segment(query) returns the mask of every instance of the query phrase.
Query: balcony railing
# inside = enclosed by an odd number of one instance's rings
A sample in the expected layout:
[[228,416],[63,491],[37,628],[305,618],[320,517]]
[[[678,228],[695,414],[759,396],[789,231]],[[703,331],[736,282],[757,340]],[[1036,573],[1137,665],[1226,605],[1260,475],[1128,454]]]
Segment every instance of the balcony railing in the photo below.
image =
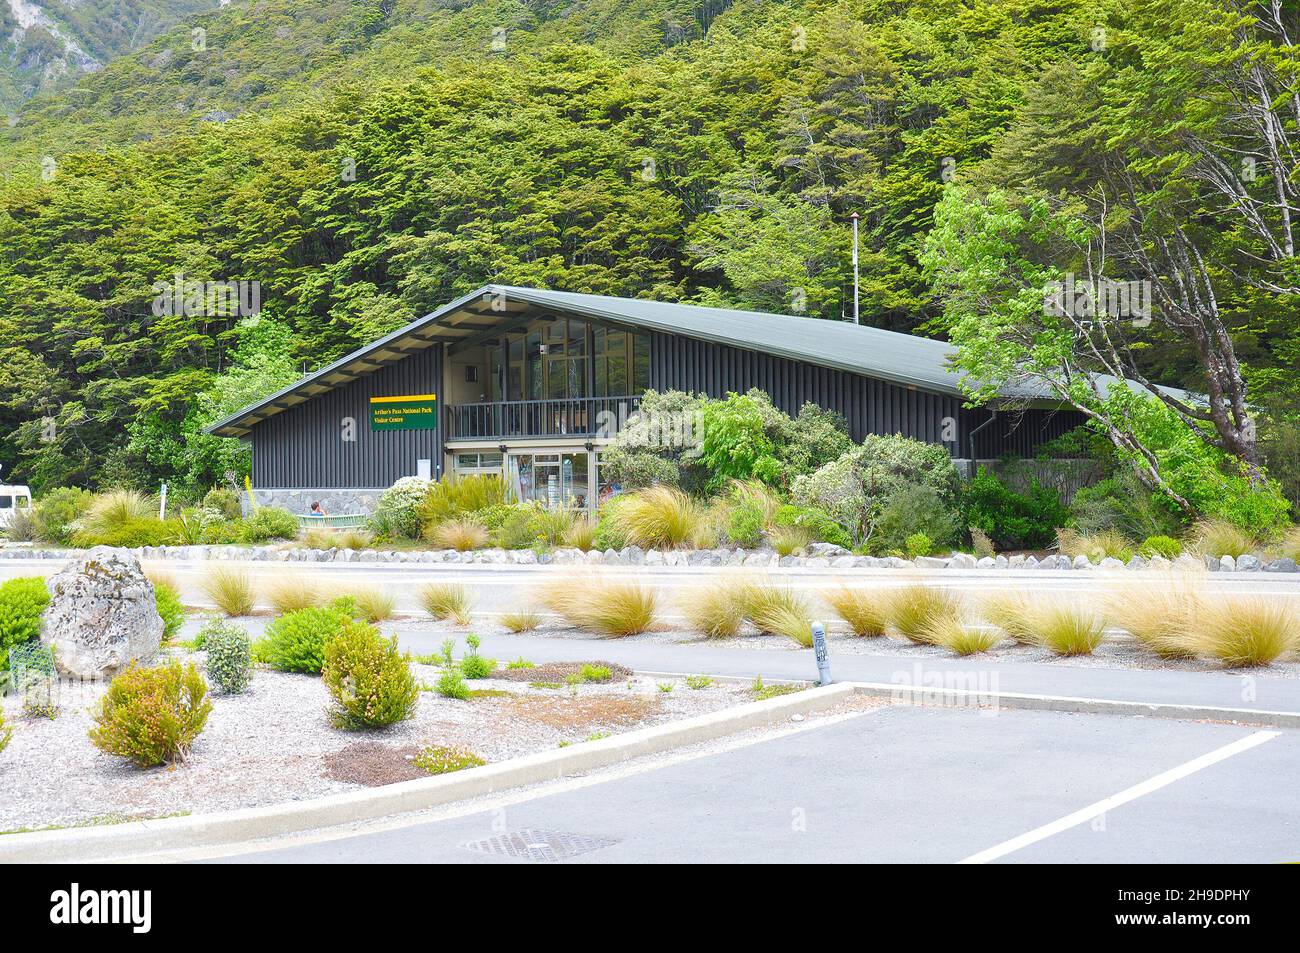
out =
[[640,403],[640,396],[613,396],[590,398],[496,402],[450,405],[447,409],[447,436],[448,440],[552,437],[571,436],[578,437],[611,436],[621,428]]

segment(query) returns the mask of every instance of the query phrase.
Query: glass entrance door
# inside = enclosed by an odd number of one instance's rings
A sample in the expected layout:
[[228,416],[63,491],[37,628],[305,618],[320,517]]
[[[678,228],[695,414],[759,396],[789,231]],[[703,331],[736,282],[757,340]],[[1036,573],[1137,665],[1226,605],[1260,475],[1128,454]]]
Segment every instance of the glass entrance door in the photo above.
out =
[[523,453],[510,455],[510,476],[518,499],[522,502],[537,502],[549,508],[571,507],[587,509],[591,501],[591,482],[590,455],[586,450],[545,453]]

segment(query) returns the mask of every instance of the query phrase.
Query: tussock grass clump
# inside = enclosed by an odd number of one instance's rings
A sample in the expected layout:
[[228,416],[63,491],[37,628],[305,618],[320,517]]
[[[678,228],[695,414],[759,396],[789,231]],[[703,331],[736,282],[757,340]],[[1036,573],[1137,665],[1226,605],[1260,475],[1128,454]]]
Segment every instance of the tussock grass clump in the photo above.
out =
[[355,603],[359,613],[367,622],[374,623],[388,620],[394,615],[396,606],[396,596],[386,588],[378,586],[357,586],[349,590],[347,594]]
[[1190,535],[1191,548],[1203,555],[1218,557],[1226,555],[1236,558],[1250,553],[1256,548],[1257,542],[1249,533],[1232,523],[1218,519],[1209,519],[1198,522],[1192,529]]
[[156,515],[156,507],[142,494],[133,490],[112,490],[97,494],[80,520],[81,531],[89,536],[107,535],[135,521],[148,519]]
[[516,634],[535,630],[541,622],[541,616],[535,612],[526,610],[503,614],[500,619],[501,624],[510,632]]
[[1026,645],[1035,643],[1032,618],[1034,603],[1030,597],[1020,592],[996,592],[985,596],[981,601],[979,607],[979,615],[990,624],[998,628],[1017,643]]
[[279,615],[322,604],[324,600],[322,591],[314,582],[302,575],[293,574],[272,576],[263,586],[263,595],[277,614]]
[[468,625],[470,621],[470,610],[471,602],[467,591],[463,585],[430,583],[423,586],[419,591],[419,599],[423,607],[435,620],[452,619],[457,625]]
[[590,551],[594,546],[597,523],[587,517],[577,517],[564,533],[563,540],[565,546],[576,548],[584,552]]
[[774,527],[769,534],[771,545],[780,556],[789,556],[801,551],[813,541],[813,533],[805,527],[796,525]]
[[1292,600],[1246,595],[1221,595],[1199,599],[1193,612],[1189,627],[1188,642],[1197,653],[1221,660],[1229,667],[1251,667],[1269,664],[1285,652],[1300,649],[1300,612]]
[[1135,544],[1118,531],[1108,530],[1087,534],[1071,529],[1059,529],[1057,533],[1058,551],[1072,558],[1082,555],[1093,563],[1099,563],[1106,558],[1114,558],[1126,563],[1134,556]]
[[1052,601],[1036,607],[1031,616],[1035,644],[1046,648],[1058,655],[1070,656],[1091,654],[1103,641],[1105,624],[1101,616],[1091,608],[1060,601]]
[[737,635],[745,618],[745,609],[733,586],[720,584],[689,592],[681,598],[680,604],[691,626],[709,638],[729,638]]
[[628,544],[646,548],[674,548],[693,542],[701,531],[704,512],[688,495],[677,489],[662,485],[655,485],[625,496],[609,517],[618,533]]
[[548,608],[561,616],[570,625],[611,637],[620,637],[638,634],[647,630],[654,624],[657,601],[654,591],[635,583],[612,582],[598,579],[570,580],[545,587],[538,594],[539,601]]
[[489,543],[489,533],[487,529],[475,522],[465,519],[455,519],[443,522],[431,528],[427,535],[430,541],[440,548],[457,550],[462,552],[484,548]]
[[1190,658],[1197,654],[1188,637],[1198,595],[1188,586],[1172,579],[1160,580],[1147,579],[1140,583],[1132,582],[1108,593],[1103,603],[1104,610],[1108,619],[1129,633],[1158,655],[1165,658]]
[[956,617],[942,617],[929,627],[928,634],[932,642],[962,656],[986,652],[995,646],[1003,637],[1002,633],[996,629],[988,627],[967,627]]
[[201,584],[202,591],[208,596],[222,613],[229,617],[247,616],[252,613],[254,605],[254,591],[249,575],[246,571],[230,567],[216,567],[209,570]]
[[939,626],[961,621],[961,602],[957,595],[947,590],[920,584],[913,584],[897,589],[887,595],[887,610],[890,625],[907,640],[917,644],[935,644],[935,634]]
[[762,632],[786,637],[804,647],[812,646],[812,610],[806,599],[799,593],[791,589],[766,583],[749,582],[739,587],[737,593],[746,617]]
[[1290,558],[1300,563],[1300,525],[1289,529],[1281,535],[1276,546],[1277,553],[1281,556]]
[[883,636],[889,623],[889,614],[886,594],[879,591],[874,592],[861,589],[843,588],[832,592],[826,596],[826,601],[838,616],[849,625],[854,635],[862,637]]

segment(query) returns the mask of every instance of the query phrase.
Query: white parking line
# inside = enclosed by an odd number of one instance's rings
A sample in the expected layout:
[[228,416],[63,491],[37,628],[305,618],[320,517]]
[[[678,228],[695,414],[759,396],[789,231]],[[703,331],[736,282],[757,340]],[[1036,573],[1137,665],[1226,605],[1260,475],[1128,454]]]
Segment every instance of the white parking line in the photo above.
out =
[[1162,773],[1073,813],[961,860],[959,864],[984,864],[1091,820],[1117,807],[1160,789],[1205,768],[1279,737],[1282,732],[1261,730]]

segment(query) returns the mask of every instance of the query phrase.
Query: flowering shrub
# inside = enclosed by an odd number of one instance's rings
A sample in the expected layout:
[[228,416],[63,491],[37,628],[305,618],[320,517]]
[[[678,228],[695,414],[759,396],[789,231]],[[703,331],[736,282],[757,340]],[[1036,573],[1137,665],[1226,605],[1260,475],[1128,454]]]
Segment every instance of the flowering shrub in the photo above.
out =
[[381,495],[373,516],[373,522],[380,531],[410,538],[420,537],[421,524],[417,509],[427,496],[433,481],[408,476],[399,479]]
[[203,730],[212,707],[205,681],[194,665],[174,662],[154,668],[131,667],[113,679],[93,715],[94,725],[89,732],[92,743],[105,752],[129,759],[141,768],[183,760],[197,737]]
[[351,622],[325,645],[322,677],[336,704],[330,712],[331,719],[339,727],[351,730],[386,726],[413,717],[418,699],[419,687],[410,670],[408,655],[399,650],[396,637],[384,639],[375,627],[359,622]]

